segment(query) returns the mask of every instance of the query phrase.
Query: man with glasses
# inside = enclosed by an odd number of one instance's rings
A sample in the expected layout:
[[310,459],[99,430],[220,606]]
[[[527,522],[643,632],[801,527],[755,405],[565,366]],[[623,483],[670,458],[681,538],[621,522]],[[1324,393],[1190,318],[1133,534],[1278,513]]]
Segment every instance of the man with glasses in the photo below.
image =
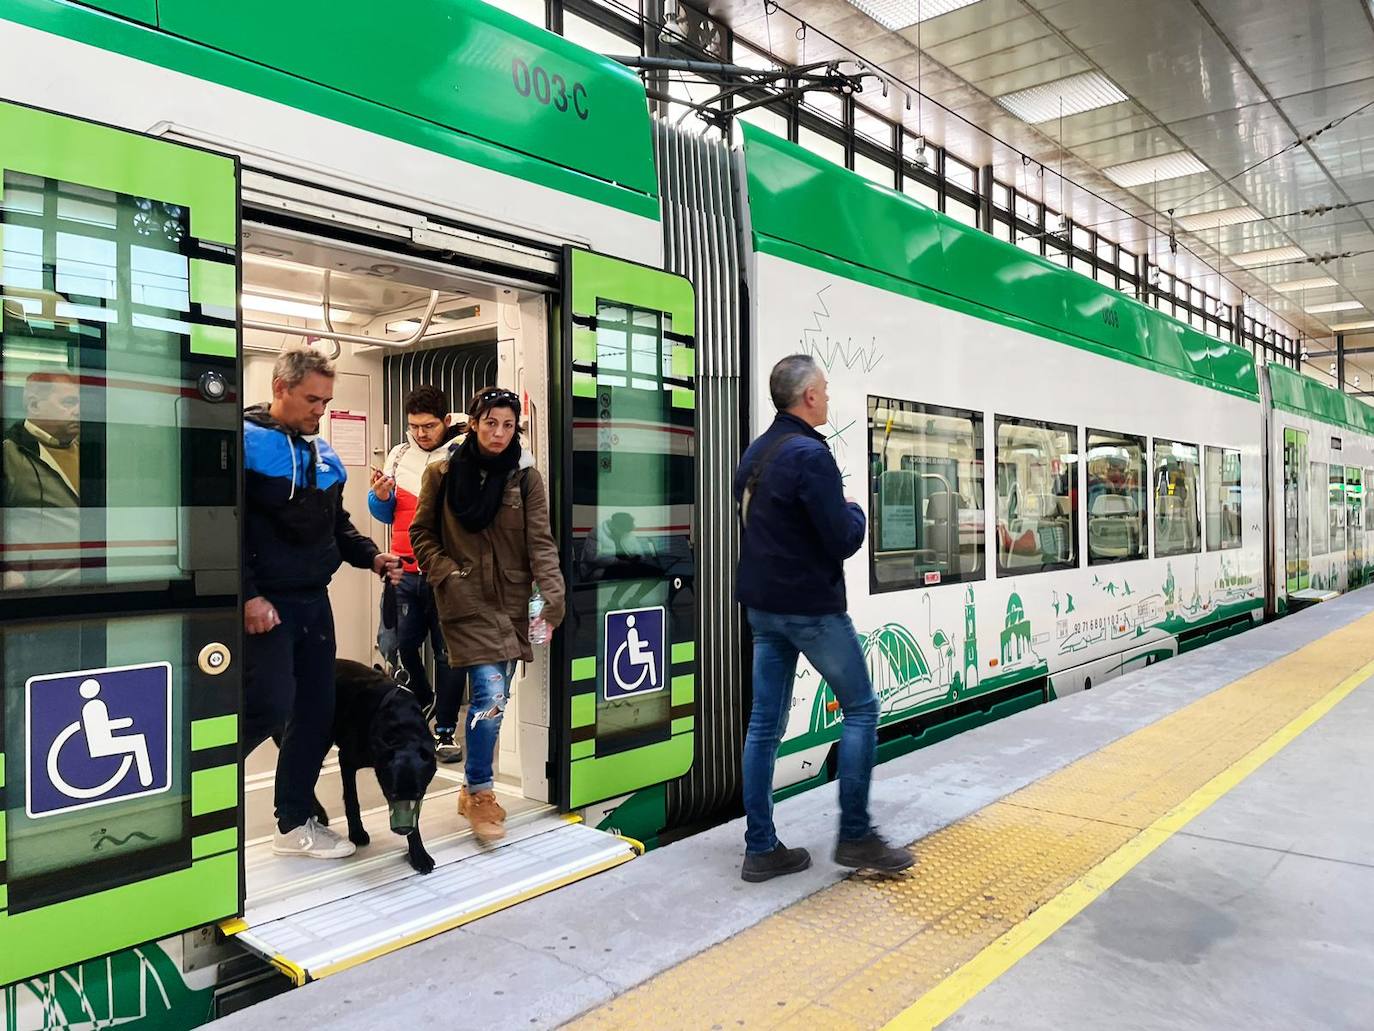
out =
[[[409,533],[420,491],[421,479],[428,464],[448,457],[446,443],[463,430],[466,417],[449,413],[447,400],[439,387],[424,385],[412,389],[405,401],[407,432],[405,440],[390,451],[381,469],[373,471],[368,506],[373,517],[392,526],[392,551],[402,559],[403,576],[397,587],[397,648],[400,664],[408,676],[408,684],[426,712],[434,710],[438,759],[447,763],[459,761],[463,754],[454,737],[462,691],[462,678],[449,667],[433,594],[415,559]],[[437,701],[421,658],[421,649],[427,635],[435,658]]]

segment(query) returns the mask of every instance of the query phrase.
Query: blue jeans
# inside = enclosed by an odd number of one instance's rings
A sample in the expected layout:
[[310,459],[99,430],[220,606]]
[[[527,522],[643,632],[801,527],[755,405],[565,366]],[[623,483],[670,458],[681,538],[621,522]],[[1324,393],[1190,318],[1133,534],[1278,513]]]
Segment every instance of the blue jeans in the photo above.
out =
[[466,675],[470,686],[469,711],[465,729],[465,780],[469,793],[492,789],[494,785],[493,763],[502,720],[510,699],[512,679],[516,663],[512,662],[473,665],[456,671],[460,676]]
[[743,798],[746,817],[746,854],[764,854],[778,846],[773,820],[773,780],[778,746],[787,726],[799,655],[804,655],[829,686],[842,709],[843,721],[838,754],[840,817],[839,840],[850,841],[865,837],[872,829],[868,809],[870,781],[875,758],[879,705],[853,623],[846,614],[811,616],[773,614],[750,608],[746,611],[753,634],[753,704],[743,752]]
[[461,699],[462,677],[450,669],[432,589],[422,574],[407,572],[397,586],[397,641],[399,662],[409,675],[409,686],[424,710],[435,702],[435,693],[429,682],[420,651],[427,637],[434,655],[437,689],[436,726],[455,728]]

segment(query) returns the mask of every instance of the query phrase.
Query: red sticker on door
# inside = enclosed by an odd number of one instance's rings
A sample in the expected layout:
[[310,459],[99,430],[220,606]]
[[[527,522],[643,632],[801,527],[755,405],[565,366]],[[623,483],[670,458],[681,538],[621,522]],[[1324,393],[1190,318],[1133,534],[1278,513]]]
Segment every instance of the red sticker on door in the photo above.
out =
[[929,586],[938,585],[941,581],[941,573],[937,571],[933,571],[924,573],[924,585]]

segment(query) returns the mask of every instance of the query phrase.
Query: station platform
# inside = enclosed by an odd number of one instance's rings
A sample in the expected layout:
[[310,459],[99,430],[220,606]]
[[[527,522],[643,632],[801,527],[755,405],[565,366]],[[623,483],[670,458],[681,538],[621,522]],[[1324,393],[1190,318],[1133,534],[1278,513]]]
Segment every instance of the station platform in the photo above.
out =
[[781,802],[776,817],[783,841],[812,849],[813,869],[757,886],[739,881],[743,826],[737,821],[656,851],[642,859],[260,1004],[216,1026],[295,1029],[302,1020],[340,1030],[386,1027],[761,1028],[1366,1028],[1374,1000],[1374,838],[1374,747],[1374,587],[1308,609],[1234,638],[942,742],[877,768],[872,815],[888,839],[911,842],[919,865],[895,880],[853,876],[829,861],[838,811],[834,784]]

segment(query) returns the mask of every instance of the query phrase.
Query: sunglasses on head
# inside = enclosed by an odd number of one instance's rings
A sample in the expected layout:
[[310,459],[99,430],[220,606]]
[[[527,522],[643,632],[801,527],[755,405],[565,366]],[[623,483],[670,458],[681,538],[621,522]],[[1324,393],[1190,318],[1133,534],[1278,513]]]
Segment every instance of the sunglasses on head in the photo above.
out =
[[522,408],[521,400],[517,394],[504,388],[491,388],[480,395],[479,402],[484,412],[496,407],[512,407],[517,415],[521,414]]

